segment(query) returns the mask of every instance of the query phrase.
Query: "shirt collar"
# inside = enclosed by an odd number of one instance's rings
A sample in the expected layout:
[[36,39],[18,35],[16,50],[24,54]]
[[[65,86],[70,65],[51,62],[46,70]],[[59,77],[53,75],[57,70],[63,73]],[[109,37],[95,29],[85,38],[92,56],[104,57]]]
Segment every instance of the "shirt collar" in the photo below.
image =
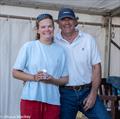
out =
[[[70,43],[62,37],[61,32],[59,32],[58,35],[59,40],[64,41],[62,42]],[[71,43],[76,42],[76,40],[82,36],[82,32],[77,29],[75,29],[79,31],[78,35],[77,36],[73,42]]]

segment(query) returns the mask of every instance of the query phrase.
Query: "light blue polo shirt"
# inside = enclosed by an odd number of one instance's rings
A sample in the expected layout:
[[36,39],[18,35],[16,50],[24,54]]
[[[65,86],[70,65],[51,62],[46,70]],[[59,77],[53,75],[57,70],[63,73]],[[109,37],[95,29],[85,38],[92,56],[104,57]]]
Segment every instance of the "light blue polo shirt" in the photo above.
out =
[[[50,44],[52,45],[47,45],[42,43],[38,40],[33,40],[35,41],[26,42],[20,50],[15,63],[13,67],[14,69],[18,69],[23,71],[27,73],[34,74],[41,70],[46,69],[48,74],[53,75],[51,76],[55,77],[58,81],[61,76],[67,76],[68,74],[66,59],[66,55],[65,54],[64,49],[57,44],[55,43]],[[60,105],[60,99],[59,90],[57,85],[50,84],[46,84],[42,82],[28,81],[24,85],[21,98],[23,99],[30,100],[34,100],[44,102],[49,104]]]

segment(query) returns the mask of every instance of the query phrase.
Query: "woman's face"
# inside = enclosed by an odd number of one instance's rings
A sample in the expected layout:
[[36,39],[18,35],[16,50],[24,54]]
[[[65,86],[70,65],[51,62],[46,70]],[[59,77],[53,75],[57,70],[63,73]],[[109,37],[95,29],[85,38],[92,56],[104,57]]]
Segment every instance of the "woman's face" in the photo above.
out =
[[37,32],[38,32],[39,35],[40,33],[40,40],[44,41],[43,40],[45,41],[52,40],[54,35],[54,28],[53,21],[51,19],[47,18],[42,20],[39,22],[39,27]]

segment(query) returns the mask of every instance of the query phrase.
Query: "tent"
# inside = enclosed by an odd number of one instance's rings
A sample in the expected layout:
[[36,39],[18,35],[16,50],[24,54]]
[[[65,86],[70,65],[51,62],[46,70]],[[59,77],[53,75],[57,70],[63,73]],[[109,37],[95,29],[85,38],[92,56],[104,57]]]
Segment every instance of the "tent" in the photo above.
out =
[[[19,103],[21,91],[23,85],[21,81],[15,80],[11,75],[11,70],[16,58],[18,52],[21,46],[26,42],[34,38],[34,29],[36,16],[41,13],[45,13],[47,12],[53,14],[55,21],[57,18],[58,10],[62,7],[69,7],[73,8],[79,18],[79,24],[77,27],[83,31],[87,32],[91,34],[95,37],[102,56],[102,77],[106,77],[111,75],[120,76],[120,0],[60,0],[24,0],[0,0],[0,119],[8,116],[14,118],[19,115]],[[57,24],[56,25],[55,33],[59,30]]]

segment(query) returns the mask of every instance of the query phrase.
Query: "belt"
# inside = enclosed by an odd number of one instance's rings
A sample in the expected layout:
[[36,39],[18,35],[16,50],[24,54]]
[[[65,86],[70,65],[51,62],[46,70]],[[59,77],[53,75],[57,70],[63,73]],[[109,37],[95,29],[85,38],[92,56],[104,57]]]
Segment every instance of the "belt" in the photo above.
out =
[[62,88],[73,90],[79,90],[87,88],[90,88],[91,87],[91,83],[83,85],[71,86],[59,86]]

